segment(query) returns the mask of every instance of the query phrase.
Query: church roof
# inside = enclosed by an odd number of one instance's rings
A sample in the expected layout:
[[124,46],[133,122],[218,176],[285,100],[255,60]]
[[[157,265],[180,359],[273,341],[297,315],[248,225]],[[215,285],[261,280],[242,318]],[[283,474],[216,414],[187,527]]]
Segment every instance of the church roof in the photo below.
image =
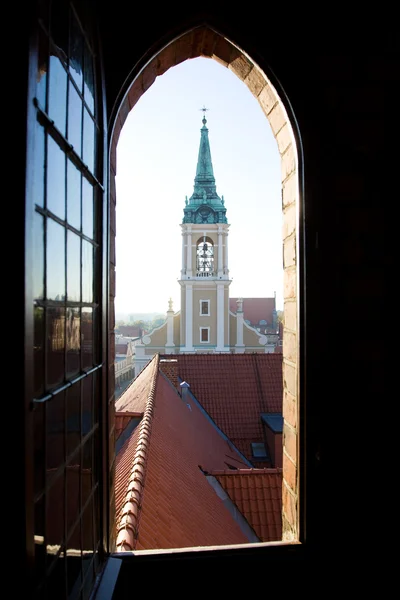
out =
[[183,223],[227,223],[226,213],[226,209],[224,205],[224,197],[220,198],[217,193],[212,163],[208,132],[206,125],[207,121],[204,115],[202,120],[203,126],[201,129],[201,134],[196,173],[193,193],[189,200],[186,199],[184,211]]
[[[243,302],[243,307],[244,319],[249,321],[253,327],[260,324],[260,321],[265,320],[267,321],[268,325],[272,325],[274,317],[274,312],[276,309],[276,302],[275,297],[258,297],[254,298],[248,297],[250,298],[242,298]],[[236,314],[237,310],[237,298],[229,297],[229,307],[230,311]]]

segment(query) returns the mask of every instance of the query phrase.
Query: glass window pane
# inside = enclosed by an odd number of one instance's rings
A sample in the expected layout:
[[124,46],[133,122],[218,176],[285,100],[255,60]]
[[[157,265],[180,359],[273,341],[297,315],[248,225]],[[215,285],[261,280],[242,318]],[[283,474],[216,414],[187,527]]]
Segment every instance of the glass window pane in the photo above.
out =
[[[86,566],[88,566],[93,558],[93,554],[89,551],[93,551],[93,498],[91,498],[83,514],[82,524],[83,528],[83,549],[85,553],[84,559],[85,557]],[[87,499],[89,496],[89,489],[91,492],[91,487],[89,488],[90,474],[85,471],[85,475],[83,475],[83,479],[82,483],[83,489],[87,492],[82,494],[83,498]],[[86,474],[88,478],[86,482]]]
[[66,133],[66,117],[67,95],[67,74],[58,56],[53,54],[50,58],[49,89],[49,104],[48,109],[49,117],[53,120],[55,125],[65,137]]
[[91,116],[84,107],[84,117],[83,140],[83,161],[88,167],[91,172],[94,173],[94,159],[95,137],[95,126]]
[[74,457],[71,463],[67,466],[66,473],[66,489],[68,502],[67,511],[67,530],[68,548],[80,548],[80,541],[77,534],[81,529],[77,526],[73,532],[73,529],[80,511],[80,463],[79,459],[80,453],[77,453],[76,457]]
[[68,598],[78,599],[81,600],[82,596],[77,593],[80,588],[82,583],[81,560],[77,554],[77,550],[80,550],[81,542],[80,543],[81,535],[81,523],[79,522],[73,533],[73,535],[70,541],[68,541],[67,554],[67,584]]
[[[49,554],[54,556],[58,551],[64,540],[64,517],[65,495],[65,484],[64,475],[62,472],[52,483],[47,493],[46,514],[46,540],[47,544],[54,547]],[[54,473],[48,472],[50,479]]]
[[34,523],[35,549],[35,575],[36,583],[40,584],[44,578],[45,574],[46,551],[44,540],[45,502],[44,494],[35,504]]
[[[93,427],[93,378],[92,374],[83,380],[83,386],[82,409],[82,422],[83,436],[87,435]],[[86,467],[91,468],[91,462],[89,466],[84,458],[84,462],[86,465]]]
[[45,483],[45,455],[44,448],[45,450],[44,435],[45,433],[44,428],[44,404],[35,404],[33,412],[34,443],[34,490],[35,496],[43,491]]
[[[77,449],[80,444],[81,438],[81,412],[80,408],[81,404],[81,382],[77,382],[67,390],[67,408],[66,413],[67,443],[66,441],[67,449],[67,456],[69,456]],[[73,457],[72,462],[73,465],[80,464],[80,456],[78,452],[77,455]]]
[[87,237],[93,238],[93,229],[94,225],[93,210],[93,193],[94,191],[92,185],[83,176],[82,181],[82,231]]
[[68,121],[68,140],[72,145],[76,153],[81,156],[82,125],[82,101],[75,88],[72,82],[69,82],[69,87]]
[[47,209],[54,213],[55,215],[64,220],[65,216],[65,163],[66,157],[59,147],[49,135],[48,138],[47,178]]
[[80,302],[80,286],[81,264],[80,248],[81,244],[81,237],[68,230],[67,235],[67,300]]
[[66,311],[67,316],[66,325],[67,362],[66,369],[66,375],[68,379],[73,375],[79,372],[80,368],[80,308],[72,308],[68,307]]
[[92,244],[82,239],[82,302],[90,303],[93,302],[93,256],[94,258],[93,248]]
[[82,84],[83,76],[82,78],[83,50],[83,38],[81,30],[77,22],[73,11],[70,12],[71,17],[70,26],[70,61],[69,68],[79,90],[82,91]]
[[46,458],[48,475],[55,472],[65,461],[64,435],[65,419],[65,393],[64,391],[57,394],[46,403]]
[[80,230],[81,226],[81,175],[72,162],[68,159],[67,164],[67,222],[78,230]]
[[47,219],[47,282],[47,299],[57,300],[61,301],[65,300],[65,230],[62,226],[50,219]]
[[33,299],[44,299],[44,218],[39,214],[35,212],[34,216],[33,231],[33,242],[34,246],[33,257],[33,267],[32,271],[33,281]]
[[82,319],[81,328],[82,340],[82,368],[85,369],[89,368],[93,366],[93,328],[92,309],[86,307],[82,309]]
[[45,337],[44,318],[44,307],[35,306],[34,309],[34,398],[40,398],[44,392],[44,341]]
[[45,129],[36,121],[35,128],[35,140],[33,182],[33,192],[32,196],[34,204],[36,204],[42,208],[44,205],[44,180],[45,172],[44,168],[45,164]]
[[46,308],[47,318],[47,386],[52,387],[57,385],[64,381],[65,342],[65,308]]
[[88,106],[89,110],[94,114],[94,82],[93,59],[91,53],[89,49],[85,43],[84,70],[84,97],[85,101]]
[[47,110],[46,105],[46,88],[48,65],[48,39],[41,28],[39,28],[38,53],[38,58],[36,82],[36,96],[40,106],[43,110]]

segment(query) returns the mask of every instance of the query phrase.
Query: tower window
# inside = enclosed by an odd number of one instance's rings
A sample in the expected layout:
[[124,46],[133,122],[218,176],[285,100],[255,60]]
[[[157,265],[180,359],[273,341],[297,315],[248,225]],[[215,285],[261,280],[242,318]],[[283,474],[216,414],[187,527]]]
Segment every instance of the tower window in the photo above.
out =
[[200,327],[200,342],[203,343],[209,343],[210,333],[210,328],[208,327]]
[[197,271],[199,275],[206,276],[210,276],[213,274],[214,266],[214,248],[212,240],[205,236],[197,242]]
[[210,301],[208,300],[200,300],[200,316],[210,316]]

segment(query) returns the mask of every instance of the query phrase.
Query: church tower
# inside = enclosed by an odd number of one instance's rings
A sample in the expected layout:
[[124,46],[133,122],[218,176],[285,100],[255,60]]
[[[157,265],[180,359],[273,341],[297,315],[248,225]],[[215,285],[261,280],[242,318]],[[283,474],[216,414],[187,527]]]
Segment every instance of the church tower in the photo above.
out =
[[181,352],[229,352],[229,287],[230,283],[228,263],[228,224],[223,196],[219,197],[216,191],[205,112],[207,109],[203,108],[204,114],[202,121],[201,136],[193,195],[185,201],[184,214],[181,226],[182,234],[182,265],[179,283],[181,287],[181,311],[180,338]]

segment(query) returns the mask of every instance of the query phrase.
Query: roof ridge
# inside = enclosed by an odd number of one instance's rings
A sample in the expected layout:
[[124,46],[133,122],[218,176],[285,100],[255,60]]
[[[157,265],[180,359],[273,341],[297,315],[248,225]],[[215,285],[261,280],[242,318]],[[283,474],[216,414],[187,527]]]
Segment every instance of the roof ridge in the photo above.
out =
[[157,377],[159,366],[159,354],[156,354],[153,363],[153,371],[151,377],[151,387],[147,398],[146,405],[139,427],[139,434],[135,453],[133,458],[131,471],[128,484],[125,501],[121,509],[119,523],[117,526],[116,551],[129,551],[135,549],[138,532],[139,515],[142,507],[142,499],[145,481],[146,469],[146,465],[150,441],[152,421],[154,411]]

